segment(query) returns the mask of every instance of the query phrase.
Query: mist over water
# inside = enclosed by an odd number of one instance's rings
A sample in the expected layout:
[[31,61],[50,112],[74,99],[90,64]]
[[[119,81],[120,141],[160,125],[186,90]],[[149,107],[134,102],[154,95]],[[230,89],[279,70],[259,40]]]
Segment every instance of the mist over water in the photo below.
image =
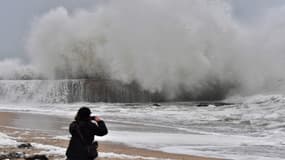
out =
[[20,79],[24,80],[35,79],[39,79],[43,78],[43,75],[33,66],[29,64],[26,64],[22,63],[20,59],[3,59],[5,60],[0,60],[0,80],[9,80]]
[[117,80],[127,83],[136,82],[144,89],[154,92],[158,91],[168,93],[169,97],[177,96],[182,91],[188,92],[199,95],[209,92],[215,94],[227,95],[244,94],[251,94],[263,92],[279,92],[280,86],[284,85],[285,49],[284,41],[285,27],[285,22],[282,18],[285,14],[285,8],[274,9],[268,11],[260,20],[253,24],[241,24],[232,14],[230,1],[216,0],[182,0],[178,1],[166,0],[130,0],[118,1],[112,0],[97,6],[92,10],[81,10],[70,12],[61,7],[52,10],[36,20],[28,37],[27,48],[32,66],[48,79],[96,78],[100,77]]

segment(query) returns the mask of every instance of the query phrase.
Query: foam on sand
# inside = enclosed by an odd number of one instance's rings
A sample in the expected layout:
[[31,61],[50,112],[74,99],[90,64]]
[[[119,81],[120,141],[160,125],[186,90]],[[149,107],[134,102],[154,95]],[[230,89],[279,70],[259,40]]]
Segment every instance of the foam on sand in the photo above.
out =
[[17,146],[15,145],[20,144],[15,140],[13,140],[15,139],[5,134],[0,132],[0,146]]

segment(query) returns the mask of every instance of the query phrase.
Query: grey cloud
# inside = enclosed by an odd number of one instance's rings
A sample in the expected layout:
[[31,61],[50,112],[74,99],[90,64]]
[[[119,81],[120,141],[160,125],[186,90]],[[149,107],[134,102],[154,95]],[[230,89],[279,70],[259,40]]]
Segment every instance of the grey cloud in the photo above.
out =
[[26,35],[29,31],[32,22],[34,18],[42,15],[47,12],[51,9],[59,6],[63,6],[68,9],[93,7],[95,4],[95,0],[35,0],[23,1],[19,0],[7,0],[3,1],[0,1],[0,26],[1,24],[0,33],[1,37],[0,38],[0,59],[11,57],[16,57],[25,58],[24,48],[25,44],[25,39]]

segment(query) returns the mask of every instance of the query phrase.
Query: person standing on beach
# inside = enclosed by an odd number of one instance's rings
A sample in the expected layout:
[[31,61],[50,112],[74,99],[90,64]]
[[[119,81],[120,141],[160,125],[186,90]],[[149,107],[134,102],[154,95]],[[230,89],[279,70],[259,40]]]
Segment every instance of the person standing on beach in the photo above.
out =
[[[93,154],[90,156],[89,150],[88,146],[90,146],[95,143],[94,142],[94,137],[95,135],[99,136],[103,136],[107,134],[108,132],[107,128],[104,121],[100,118],[101,117],[95,116],[91,117],[91,113],[90,109],[86,107],[81,107],[78,111],[74,121],[70,124],[69,131],[72,136],[70,140],[69,145],[66,152],[67,160],[93,160],[98,156]],[[96,152],[97,154],[97,149]]]

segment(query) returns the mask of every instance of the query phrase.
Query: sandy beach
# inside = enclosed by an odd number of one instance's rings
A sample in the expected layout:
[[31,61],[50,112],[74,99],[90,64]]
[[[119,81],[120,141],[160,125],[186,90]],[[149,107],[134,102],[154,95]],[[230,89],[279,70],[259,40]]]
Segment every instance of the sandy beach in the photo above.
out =
[[[49,149],[34,147],[30,149],[20,149],[16,147],[0,147],[0,152],[5,153],[13,151],[24,152],[29,154],[44,153],[49,153],[48,156],[49,159],[65,159],[64,150],[68,144],[68,139],[59,138],[55,138],[57,133],[62,132],[67,132],[66,129],[57,129],[58,125],[55,123],[68,123],[59,117],[55,118],[57,117],[36,114],[24,113],[0,112],[0,126],[1,132],[11,137],[15,138],[16,141],[20,143],[24,143],[39,144],[57,147],[63,149],[63,153],[55,154],[51,152],[47,151]],[[217,160],[219,159],[193,156],[188,155],[165,153],[165,152],[136,148],[124,145],[111,142],[107,142],[99,142],[99,160],[140,159],[156,159],[191,160]],[[45,118],[53,119],[52,125],[44,124]],[[37,121],[39,126],[42,126],[37,128],[36,126],[32,127],[32,121]]]

